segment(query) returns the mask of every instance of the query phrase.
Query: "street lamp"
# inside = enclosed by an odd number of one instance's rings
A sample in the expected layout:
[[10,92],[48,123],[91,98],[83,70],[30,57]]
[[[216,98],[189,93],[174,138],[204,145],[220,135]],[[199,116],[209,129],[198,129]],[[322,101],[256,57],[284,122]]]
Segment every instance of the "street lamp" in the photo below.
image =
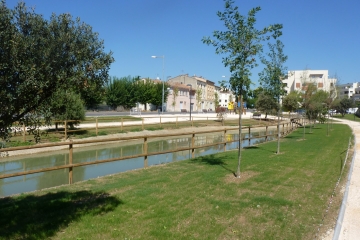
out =
[[190,122],[191,120],[191,95],[192,85],[191,84],[187,84],[188,87],[189,85],[190,89],[189,93],[190,103]]
[[162,98],[161,113],[163,114],[164,96],[164,72],[165,72],[164,68],[165,56],[163,55],[161,56],[150,56],[153,58],[162,58],[163,60],[163,70],[162,85]]

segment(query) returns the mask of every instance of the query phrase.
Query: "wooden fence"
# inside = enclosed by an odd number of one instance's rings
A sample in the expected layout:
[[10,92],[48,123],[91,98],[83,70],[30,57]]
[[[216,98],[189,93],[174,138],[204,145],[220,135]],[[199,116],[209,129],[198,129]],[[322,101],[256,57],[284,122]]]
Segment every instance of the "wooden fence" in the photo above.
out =
[[[148,158],[149,156],[189,150],[191,151],[191,157],[195,158],[195,149],[219,145],[224,145],[224,151],[226,151],[226,145],[229,143],[238,141],[238,139],[227,141],[226,136],[223,141],[209,144],[205,144],[198,146],[195,145],[195,136],[199,134],[205,134],[217,132],[223,132],[223,137],[230,131],[238,131],[239,127],[233,127],[214,131],[208,131],[188,132],[177,134],[163,134],[147,136],[125,137],[121,137],[105,139],[86,140],[55,143],[42,144],[31,146],[25,146],[0,149],[0,152],[7,152],[32,149],[62,146],[68,146],[69,158],[69,163],[60,166],[43,168],[0,175],[0,179],[26,175],[31,174],[57,170],[62,169],[68,169],[68,176],[69,184],[73,184],[73,169],[76,167],[98,164],[116,161],[120,161],[134,158],[143,157],[144,159],[144,168],[148,167]],[[143,139],[143,152],[140,154],[129,156],[113,158],[102,160],[96,160],[91,162],[73,163],[73,153],[74,145],[80,145],[102,143],[108,143],[118,141],[134,140],[135,139]],[[148,151],[148,139],[155,138],[183,136],[186,135],[191,135],[191,146],[150,153]],[[277,124],[275,125],[270,125],[259,127],[243,127],[243,132],[242,141],[249,141],[249,146],[251,139],[265,138],[265,141],[268,141],[268,137],[272,137],[277,138]],[[294,130],[298,125],[292,122],[288,122],[280,125],[281,136],[283,136]],[[251,137],[252,129],[258,129],[260,128],[265,129],[265,135],[260,135]],[[271,134],[269,134],[269,128],[276,130]],[[244,137],[248,134],[247,138]],[[259,130],[255,131],[259,133]]]

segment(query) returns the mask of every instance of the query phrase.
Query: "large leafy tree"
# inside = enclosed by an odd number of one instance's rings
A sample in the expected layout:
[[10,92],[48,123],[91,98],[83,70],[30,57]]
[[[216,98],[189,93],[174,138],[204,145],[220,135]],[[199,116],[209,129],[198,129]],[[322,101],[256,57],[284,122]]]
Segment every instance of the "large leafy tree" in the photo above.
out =
[[[278,104],[280,105],[280,98],[285,94],[284,83],[281,81],[287,77],[286,68],[284,64],[287,60],[288,57],[284,54],[283,50],[284,46],[280,40],[277,40],[275,44],[268,43],[269,51],[267,54],[268,60],[265,56],[261,56],[261,62],[266,66],[259,74],[260,79],[260,83],[268,93],[276,99]],[[277,154],[281,153],[280,152],[280,113],[281,109],[279,106],[278,111],[278,135]]]
[[36,113],[45,102],[49,101],[58,89],[75,89],[80,92],[89,85],[101,87],[107,81],[110,64],[114,61],[112,54],[104,52],[104,42],[98,38],[98,34],[92,31],[92,27],[82,22],[78,17],[75,21],[70,14],[52,15],[49,20],[44,19],[42,15],[38,14],[26,7],[24,2],[19,2],[14,9],[7,8],[6,3],[2,0],[0,4],[0,137],[7,138],[13,122],[23,119],[30,113]]
[[345,98],[339,99],[337,99],[333,102],[332,107],[339,113],[343,116],[347,113],[348,109],[354,107],[354,105],[355,105],[353,100],[346,97]]
[[275,113],[280,107],[278,106],[280,106],[277,101],[273,96],[266,92],[262,92],[258,97],[257,102],[256,100],[255,106],[257,109],[258,110],[265,113],[265,118],[267,118],[267,115],[273,113]]
[[282,99],[282,106],[283,106],[285,110],[292,112],[299,108],[300,104],[299,103],[301,102],[301,98],[299,93],[295,91],[292,91]]
[[[261,29],[256,28],[256,14],[262,9],[259,7],[253,8],[248,12],[247,16],[241,15],[233,0],[224,0],[225,6],[224,12],[217,12],[218,17],[223,21],[227,30],[223,31],[216,30],[213,33],[214,40],[209,37],[204,37],[202,40],[205,44],[214,46],[216,54],[222,54],[226,55],[222,59],[225,67],[229,67],[231,74],[229,82],[231,89],[240,101],[246,96],[250,88],[251,81],[250,78],[252,69],[257,66],[256,59],[257,54],[262,51],[263,41],[269,40],[271,37],[276,38],[281,35],[282,24],[278,24],[270,25]],[[241,137],[239,137],[238,166],[236,176],[240,178],[241,147]],[[242,130],[241,114],[239,114],[239,136],[241,136]]]
[[107,87],[106,92],[106,103],[114,109],[118,106],[122,106],[126,108],[130,108],[135,107],[139,96],[137,88],[138,87],[136,83],[139,81],[139,77],[131,78],[133,77],[127,76],[129,77],[125,77],[119,78],[115,77],[111,78]]
[[151,98],[152,92],[151,88],[152,89],[154,82],[150,80],[152,79],[147,78],[147,79],[137,81],[136,87],[138,99],[138,103],[139,102],[145,106],[145,110],[147,110],[147,104]]
[[165,82],[164,84],[159,82],[155,83],[153,83],[151,87],[150,96],[151,96],[149,100],[148,98],[148,102],[160,108],[161,110],[162,99],[163,101],[162,95],[163,89],[164,91],[164,101],[166,101],[168,95],[168,91],[167,88],[169,87]]
[[[45,109],[49,109],[49,114],[44,113],[43,116],[48,118],[60,121],[69,120],[79,120],[77,121],[85,120],[85,114],[84,103],[81,98],[80,94],[78,94],[73,91],[64,91],[60,89],[54,94],[50,102],[49,106],[45,106],[44,110]],[[74,122],[69,122],[69,124],[72,128],[76,123]],[[56,128],[58,124],[56,121]]]

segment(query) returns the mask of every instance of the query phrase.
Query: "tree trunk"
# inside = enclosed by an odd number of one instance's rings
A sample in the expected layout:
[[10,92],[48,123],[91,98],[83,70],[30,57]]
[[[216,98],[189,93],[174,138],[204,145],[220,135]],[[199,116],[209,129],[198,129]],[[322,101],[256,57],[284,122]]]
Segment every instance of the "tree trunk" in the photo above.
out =
[[281,108],[280,107],[280,102],[278,98],[279,109],[278,112],[278,127],[277,125],[278,133],[278,141],[277,150],[277,154],[281,153],[280,152],[280,112]]
[[239,141],[238,158],[238,163],[236,177],[239,178],[240,178],[240,168],[241,158],[242,140],[242,105],[243,107],[242,99],[242,95],[240,95],[239,98],[240,102],[239,115]]

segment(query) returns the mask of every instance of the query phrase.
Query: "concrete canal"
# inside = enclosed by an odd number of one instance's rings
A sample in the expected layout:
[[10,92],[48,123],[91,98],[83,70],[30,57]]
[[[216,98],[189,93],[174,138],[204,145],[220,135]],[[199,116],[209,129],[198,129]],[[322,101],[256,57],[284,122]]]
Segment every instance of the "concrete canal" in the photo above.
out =
[[[64,184],[68,184],[68,169],[61,169],[52,171],[32,174],[4,179],[0,179],[0,197],[58,186]],[[59,166],[68,163],[69,159],[68,151],[65,150],[48,153],[35,154],[26,156],[17,156],[0,159],[0,174],[5,174],[49,167]],[[137,155],[143,153],[143,143],[138,141],[125,141],[127,142],[114,143],[74,149],[73,158],[73,163],[88,162],[120,157]],[[77,182],[89,179],[136,169],[144,168],[144,157],[85,166],[79,167],[75,167],[73,171],[73,182]],[[154,139],[148,143],[148,153],[155,153],[161,151],[190,147],[191,143],[191,136],[184,136],[165,139],[161,138]],[[226,150],[238,149],[238,137],[237,130],[234,131],[230,131],[225,135],[220,132],[196,135],[195,146],[198,146],[215,143],[226,141],[236,141],[226,144]],[[150,156],[148,158],[148,166],[162,164],[184,160],[191,158],[191,151],[182,151]],[[223,151],[223,144],[213,146],[195,149],[195,157],[217,153]],[[259,137],[255,139],[243,141],[243,147],[261,143],[265,141],[265,132],[254,132],[250,137]],[[249,138],[248,134],[244,134],[244,138]],[[270,130],[267,134],[274,134]],[[267,140],[273,140],[269,136]]]

